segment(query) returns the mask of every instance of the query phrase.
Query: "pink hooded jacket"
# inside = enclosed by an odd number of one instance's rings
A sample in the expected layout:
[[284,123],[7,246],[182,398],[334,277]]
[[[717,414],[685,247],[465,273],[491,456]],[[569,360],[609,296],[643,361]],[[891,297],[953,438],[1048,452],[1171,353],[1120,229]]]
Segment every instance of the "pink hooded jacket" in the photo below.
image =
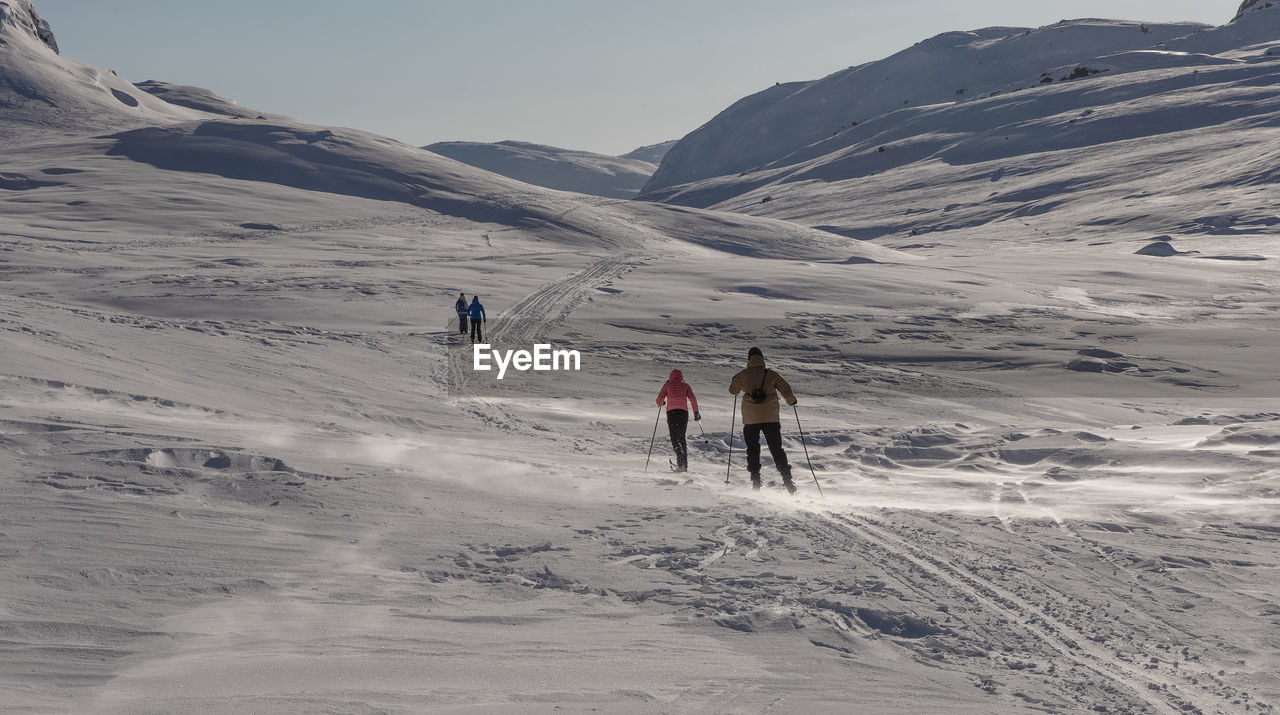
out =
[[663,386],[656,400],[657,405],[662,405],[665,399],[668,412],[675,410],[688,410],[688,402],[692,402],[692,408],[695,413],[699,411],[697,400],[690,386],[683,381],[683,373],[678,369],[673,369],[670,374],[669,379]]

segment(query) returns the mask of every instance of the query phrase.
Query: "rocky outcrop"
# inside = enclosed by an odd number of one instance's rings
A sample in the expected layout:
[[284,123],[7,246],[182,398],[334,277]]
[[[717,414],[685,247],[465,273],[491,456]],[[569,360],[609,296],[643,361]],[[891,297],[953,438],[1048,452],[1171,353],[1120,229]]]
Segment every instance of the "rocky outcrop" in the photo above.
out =
[[7,26],[30,35],[57,53],[59,49],[50,25],[36,11],[29,0],[0,0],[0,28]]
[[1236,22],[1246,15],[1244,14],[1251,9],[1264,9],[1273,7],[1273,2],[1270,0],[1244,0],[1231,22]]

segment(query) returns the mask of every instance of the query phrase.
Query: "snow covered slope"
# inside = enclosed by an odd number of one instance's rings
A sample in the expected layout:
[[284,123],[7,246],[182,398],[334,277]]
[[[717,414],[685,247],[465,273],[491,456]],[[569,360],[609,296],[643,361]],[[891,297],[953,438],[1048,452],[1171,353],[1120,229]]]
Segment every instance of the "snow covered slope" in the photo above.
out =
[[[0,92],[7,91],[0,133],[6,143],[0,198],[10,199],[6,218],[22,221],[44,214],[60,229],[110,220],[142,230],[237,231],[246,226],[298,226],[348,219],[388,210],[415,210],[503,230],[517,229],[567,247],[606,246],[633,248],[650,243],[693,241],[753,255],[810,255],[838,259],[873,255],[855,242],[783,223],[572,197],[501,176],[400,142],[350,129],[314,127],[289,118],[246,109],[207,90],[157,82],[134,86],[110,73],[61,56],[39,35],[51,35],[26,0],[7,5],[0,31]],[[608,159],[601,166],[650,166],[633,160]],[[600,228],[617,224],[617,232]]]
[[548,188],[614,198],[630,198],[636,195],[656,169],[656,164],[626,157],[615,157],[587,152],[516,141],[503,141],[494,143],[456,142],[442,142],[423,147],[428,150],[486,170],[531,184]]
[[0,0],[0,106],[4,113],[4,121],[0,123],[0,142],[8,145],[34,137],[88,132],[195,118],[203,114],[162,102],[109,72],[60,55],[51,29],[38,15],[29,0]]
[[203,88],[179,85],[151,80],[134,84],[137,88],[162,99],[169,104],[212,114],[237,118],[250,118],[267,119],[266,115],[259,111],[243,107],[234,101],[220,96],[212,91]]
[[1146,48],[1187,34],[1203,26],[1192,24],[1150,24],[1097,20],[1079,20],[1036,29],[1000,27],[938,35],[885,59],[846,69],[816,81],[779,84],[735,103],[673,147],[645,189],[646,194],[679,184],[745,171],[781,159],[813,143],[826,140],[864,122],[898,110],[972,98],[1013,85],[1034,83],[1042,72],[1115,52]]
[[[1036,68],[1019,84],[991,89],[985,95],[917,107],[907,106],[849,127],[757,169],[669,188],[647,195],[652,199],[782,218],[856,237],[914,243],[910,235],[931,234],[930,243],[966,242],[1000,221],[1032,226],[1040,240],[1144,240],[1154,235],[1203,236],[1268,233],[1280,222],[1267,196],[1280,143],[1275,117],[1280,106],[1280,56],[1270,50],[1280,37],[1280,8],[1258,5],[1232,25],[1202,30],[1152,49],[1113,52],[1054,66],[1015,62],[1011,69]],[[1125,26],[1091,21],[1070,26],[1075,33]],[[994,42],[996,46],[1020,41],[1015,37]]]
[[389,139],[350,129],[317,127],[290,120],[267,121],[223,119],[124,130],[116,133],[13,146],[6,152],[2,185],[7,220],[35,222],[42,237],[104,221],[141,232],[237,232],[257,226],[294,230],[309,226],[339,224],[374,214],[403,213],[500,232],[511,231],[567,249],[601,247],[630,251],[657,244],[692,250],[704,246],[744,255],[835,259],[914,260],[892,251],[782,221],[567,194],[522,183]]
[[9,32],[13,32],[22,37],[33,38],[55,53],[60,52],[51,28],[47,22],[40,17],[29,0],[4,0],[0,5],[0,27]]

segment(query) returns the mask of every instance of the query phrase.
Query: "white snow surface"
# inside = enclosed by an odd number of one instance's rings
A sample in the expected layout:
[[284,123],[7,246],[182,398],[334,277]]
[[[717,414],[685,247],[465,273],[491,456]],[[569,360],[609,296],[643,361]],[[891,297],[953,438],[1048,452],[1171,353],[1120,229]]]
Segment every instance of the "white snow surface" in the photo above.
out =
[[[29,101],[0,108],[0,703],[13,712],[1099,712],[1272,712],[1279,701],[1280,385],[1275,370],[1280,281],[1266,203],[1268,155],[1215,125],[1146,144],[1159,161],[1139,176],[1134,152],[1102,151],[1064,131],[1064,150],[1012,164],[991,137],[965,160],[986,167],[987,200],[943,161],[883,171],[860,186],[865,226],[842,214],[851,191],[810,192],[794,221],[545,190],[361,131],[177,107],[140,91],[140,107],[92,113],[112,75],[68,61],[6,29],[0,77],[23,77]],[[1104,218],[1140,211],[1137,198],[1071,183],[1014,201],[1003,184],[1024,172],[1117,175],[1174,212],[1200,211],[1191,189],[1209,169],[1232,177],[1188,255],[1134,256],[1152,238],[1141,221],[1079,227],[1084,207]],[[765,451],[763,490],[749,490],[728,381],[756,344],[801,399],[781,417],[800,492],[787,495]],[[476,371],[450,317],[461,290],[486,303],[489,338],[500,349],[546,340],[583,350],[582,372],[514,375],[505,389]],[[1241,76],[1213,90],[1168,68],[1169,56],[1116,58],[1155,67],[1130,73],[1137,105],[1159,90],[1253,122],[1266,75]],[[662,428],[646,469],[661,383],[678,366],[696,391],[703,419],[690,434],[690,472],[670,474]],[[954,190],[975,225],[940,228],[907,248],[901,227],[872,242],[800,225],[829,214],[857,229],[931,206]],[[978,222],[986,213],[1051,199],[1079,206]],[[1062,100],[1105,75],[1039,89]],[[1235,73],[1264,63],[1242,57],[1200,71]]]
[[625,157],[616,157],[583,151],[517,141],[502,141],[494,143],[466,142],[441,142],[423,147],[428,150],[483,169],[528,183],[548,188],[614,198],[633,198],[657,168],[656,163]]

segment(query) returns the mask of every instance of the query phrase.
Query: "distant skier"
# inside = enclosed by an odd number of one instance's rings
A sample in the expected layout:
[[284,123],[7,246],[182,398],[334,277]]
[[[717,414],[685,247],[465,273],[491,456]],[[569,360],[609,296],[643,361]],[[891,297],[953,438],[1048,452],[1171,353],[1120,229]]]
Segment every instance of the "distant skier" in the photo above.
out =
[[470,319],[471,327],[471,332],[470,337],[473,344],[483,342],[481,325],[487,321],[484,306],[478,301],[478,296],[474,296],[468,310],[468,315]]
[[659,406],[666,404],[666,413],[670,437],[677,459],[676,472],[687,472],[688,458],[688,451],[686,439],[686,431],[689,419],[688,407],[691,402],[695,421],[701,420],[696,398],[691,387],[683,381],[683,375],[680,369],[672,369],[668,380],[661,389],[656,401]]
[[763,433],[776,467],[782,476],[784,485],[792,494],[796,491],[787,457],[782,445],[778,392],[782,395],[789,405],[795,405],[797,401],[789,384],[776,372],[767,368],[761,350],[754,347],[748,351],[748,367],[734,376],[729,387],[730,394],[746,393],[742,399],[741,414],[743,425],[743,436],[746,446],[748,469],[754,489],[760,489],[760,435]]
[[460,334],[466,334],[468,330],[468,308],[464,293],[460,293],[457,301],[455,305],[455,309],[458,316]]

